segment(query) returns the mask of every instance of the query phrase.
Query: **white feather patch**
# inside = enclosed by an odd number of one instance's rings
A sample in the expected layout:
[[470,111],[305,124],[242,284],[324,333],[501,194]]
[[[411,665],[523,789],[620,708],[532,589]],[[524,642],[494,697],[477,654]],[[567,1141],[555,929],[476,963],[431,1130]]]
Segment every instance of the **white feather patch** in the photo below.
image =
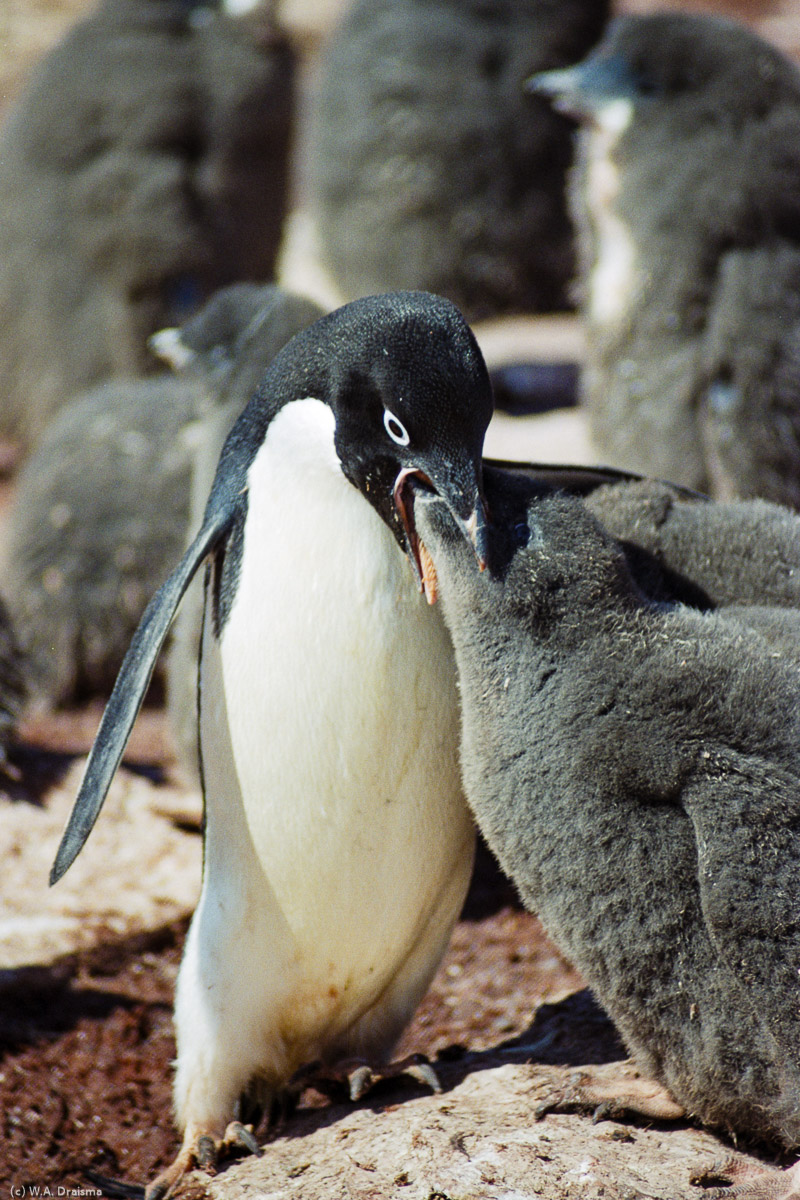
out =
[[[247,982],[263,1015],[262,1047],[252,1050],[268,1077],[347,1043],[346,1031],[365,1018],[356,1042],[374,1055],[389,1046],[418,1001],[440,957],[468,880],[473,833],[460,785],[457,700],[452,650],[438,610],[431,610],[415,590],[410,567],[378,515],[343,475],[333,442],[334,418],[330,407],[309,397],[289,404],[275,417],[248,473],[248,509],[238,587],[218,648],[231,746],[215,748],[204,735],[203,755],[232,755],[238,786],[208,806],[205,913],[229,904],[228,897],[247,895],[247,929]],[[245,831],[254,853],[228,855],[221,844]]]
[[615,204],[620,188],[619,170],[614,160],[614,151],[633,116],[633,106],[629,100],[616,99],[603,106],[595,115],[593,127],[585,135],[587,162],[586,177],[587,197],[595,234],[595,262],[588,281],[589,317],[600,324],[615,323],[624,317],[635,297],[638,281],[635,246],[627,226],[619,217]]

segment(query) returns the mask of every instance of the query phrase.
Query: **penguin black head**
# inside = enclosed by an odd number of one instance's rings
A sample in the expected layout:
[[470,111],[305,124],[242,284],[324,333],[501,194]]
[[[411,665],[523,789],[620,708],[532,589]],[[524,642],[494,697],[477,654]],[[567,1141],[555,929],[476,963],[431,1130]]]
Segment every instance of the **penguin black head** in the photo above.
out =
[[723,122],[729,127],[768,113],[789,91],[800,97],[800,77],[790,61],[743,26],[724,18],[671,13],[618,18],[610,23],[602,41],[584,61],[571,68],[539,73],[527,81],[529,90],[552,97],[557,108],[586,122],[601,122],[613,103],[634,105],[638,120],[646,122],[650,113],[659,120],[659,110],[669,104],[672,120],[680,124],[682,111],[688,128],[697,129],[707,121]]
[[[335,420],[334,443],[343,474],[375,508],[423,578],[408,488],[414,478],[438,494],[470,540],[481,565],[485,563],[486,518],[481,488],[481,466],[484,435],[493,411],[492,389],[481,353],[466,320],[449,300],[424,292],[400,292],[362,298],[335,310],[298,335],[275,358],[250,405],[232,431],[222,455],[217,481],[235,479],[239,483],[276,412],[293,401],[314,397],[330,406]],[[238,464],[235,469],[225,470],[226,458]],[[213,489],[209,505],[217,503]]]
[[281,291],[273,285],[263,285],[245,282],[227,286],[216,291],[204,306],[179,328],[173,327],[161,329],[149,337],[148,344],[153,353],[178,372],[201,360],[209,373],[215,374],[230,370],[251,328],[265,310],[269,311],[270,299],[280,297]]

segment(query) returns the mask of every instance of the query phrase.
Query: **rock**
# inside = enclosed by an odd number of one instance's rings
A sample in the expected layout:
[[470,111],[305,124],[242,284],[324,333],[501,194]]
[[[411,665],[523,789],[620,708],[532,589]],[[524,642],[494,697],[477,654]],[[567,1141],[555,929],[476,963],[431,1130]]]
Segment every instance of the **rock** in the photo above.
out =
[[[212,1200],[248,1200],[255,1195],[273,1200],[329,1200],[333,1196],[360,1200],[577,1200],[696,1200],[698,1192],[689,1179],[702,1176],[712,1163],[734,1157],[712,1134],[689,1127],[646,1129],[603,1120],[595,1124],[583,1116],[551,1115],[537,1123],[533,1111],[543,1095],[568,1084],[576,1069],[505,1061],[501,1052],[490,1052],[439,1068],[445,1092],[383,1105],[375,1098],[359,1108],[338,1107],[298,1114],[291,1132],[269,1142],[261,1159],[245,1159],[210,1180],[197,1172],[187,1180],[184,1193],[202,1180]],[[631,1067],[618,1061],[604,1068],[611,1084],[626,1085]]]
[[135,931],[158,928],[193,909],[199,894],[202,848],[198,834],[185,831],[194,822],[199,829],[200,796],[154,783],[123,768],[112,785],[103,815],[86,848],[68,875],[55,888],[48,888],[49,871],[81,777],[83,761],[75,761],[59,785],[48,792],[45,803],[38,803],[35,797],[11,799],[8,795],[0,796],[0,860],[4,863],[0,903],[0,970],[50,962],[60,955]]

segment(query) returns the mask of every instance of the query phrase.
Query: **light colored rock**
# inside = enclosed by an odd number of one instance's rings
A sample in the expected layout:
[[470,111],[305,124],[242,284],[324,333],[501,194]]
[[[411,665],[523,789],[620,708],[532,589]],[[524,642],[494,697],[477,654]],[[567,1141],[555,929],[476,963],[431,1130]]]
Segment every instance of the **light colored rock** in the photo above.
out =
[[529,361],[554,362],[583,362],[586,347],[584,326],[576,315],[564,314],[551,316],[509,317],[476,323],[474,331],[489,368],[511,363]]
[[527,462],[586,465],[596,465],[600,461],[590,441],[585,416],[577,409],[561,409],[548,413],[526,417],[515,417],[499,411],[494,414],[485,438],[484,455],[490,458]]
[[199,822],[200,796],[151,782],[124,769],[116,775],[101,815],[88,843],[67,875],[53,889],[48,886],[49,871],[81,778],[85,759],[74,762],[61,785],[49,792],[43,805],[0,797],[0,860],[4,864],[0,892],[0,970],[49,962],[58,956],[130,932],[157,928],[194,908],[199,892],[202,848],[200,837],[177,826]]
[[[304,1120],[305,1136],[283,1136],[268,1144],[262,1159],[245,1159],[206,1183],[212,1200],[355,1200],[546,1200],[685,1200],[703,1194],[689,1180],[712,1163],[734,1157],[713,1135],[692,1128],[648,1129],[570,1115],[550,1115],[538,1123],[532,1115],[539,1099],[568,1082],[575,1068],[545,1067],[505,1061],[492,1054],[471,1056],[466,1064],[449,1066],[441,1072],[446,1091],[381,1108],[331,1109],[298,1115],[293,1125]],[[621,1063],[599,1069],[609,1074],[625,1071]]]

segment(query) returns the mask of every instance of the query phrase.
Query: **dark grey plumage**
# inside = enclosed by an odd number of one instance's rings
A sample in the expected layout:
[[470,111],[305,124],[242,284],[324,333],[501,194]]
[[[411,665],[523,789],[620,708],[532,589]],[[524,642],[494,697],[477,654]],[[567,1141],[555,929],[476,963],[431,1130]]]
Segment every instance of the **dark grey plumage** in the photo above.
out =
[[762,499],[709,503],[683,496],[668,484],[645,480],[600,487],[586,499],[586,506],[625,547],[637,583],[653,598],[671,601],[677,599],[757,630],[773,648],[800,661],[800,523],[792,511]]
[[439,500],[420,498],[415,505],[418,531],[435,563],[444,612],[455,645],[462,700],[462,758],[467,794],[479,825],[528,904],[592,985],[642,1067],[663,1082],[685,1109],[705,1122],[791,1149],[800,1142],[800,939],[797,916],[800,839],[800,672],[796,661],[772,650],[760,635],[716,614],[651,599],[636,584],[623,549],[575,497],[556,494],[531,501],[524,521],[492,533],[489,570],[481,576],[471,548],[456,531]]
[[8,748],[13,738],[17,723],[29,694],[29,665],[22,651],[5,602],[0,597],[0,765],[5,761]]
[[[319,308],[272,285],[241,285],[220,290],[182,330],[172,331],[171,345],[194,354],[180,379],[171,375],[104,383],[58,412],[20,473],[9,520],[7,582],[9,606],[31,665],[34,693],[51,706],[109,692],[145,606],[185,548],[192,522],[202,510],[225,436],[249,398],[266,365],[289,337],[318,317]],[[190,617],[191,603],[180,619],[175,655],[185,673],[193,712],[198,630]],[[197,737],[181,726],[180,745]],[[169,670],[169,690],[172,695],[174,672]]]
[[26,89],[12,107],[0,133],[0,386],[3,397],[1,431],[29,445],[36,441],[54,409],[105,377],[139,375],[152,367],[144,341],[155,329],[184,320],[215,288],[240,278],[272,278],[286,200],[294,57],[288,42],[266,15],[228,18],[216,6],[175,0],[103,0],[97,10],[75,26],[35,70]]
[[30,659],[33,695],[50,707],[109,692],[145,605],[184,549],[189,512],[191,448],[185,430],[195,415],[196,403],[193,387],[168,375],[138,380],[120,380],[101,384],[57,413],[20,473],[9,518],[6,577],[8,602],[23,648]]
[[594,441],[603,457],[624,467],[689,484],[723,498],[760,495],[798,508],[800,499],[800,75],[795,65],[747,29],[719,18],[671,14],[623,18],[613,23],[598,50],[574,70],[538,77],[533,86],[557,97],[557,106],[583,118],[578,167],[572,179],[573,206],[580,233],[580,274],[588,336],[588,357],[582,387]]
[[693,591],[679,596],[674,583],[657,585],[653,577],[641,579],[642,587],[663,599],[683,598],[698,607],[709,609],[738,604],[761,604],[800,609],[800,523],[794,511],[765,500],[711,502],[702,497],[687,495],[669,484],[650,480],[633,480],[601,486],[586,498],[587,507],[613,536],[645,553],[658,566],[690,583]]
[[[205,413],[191,430],[191,495],[185,541],[200,526],[224,441],[276,353],[290,338],[323,315],[323,310],[314,302],[271,285],[239,284],[220,290],[199,313],[178,330],[161,331],[152,338],[153,348],[205,397]],[[197,666],[203,607],[203,581],[199,575],[190,585],[174,623],[167,661],[167,705],[182,769],[190,779],[197,782]]]
[[589,512],[622,544],[637,585],[654,600],[685,603],[704,611],[732,612],[737,606],[753,611],[764,607],[791,615],[800,610],[800,518],[788,508],[763,500],[720,502],[674,484],[629,475],[604,468],[541,466],[484,460],[484,483],[494,523],[507,527],[524,521],[528,503],[560,491],[582,499]]
[[600,35],[609,7],[604,0],[370,0],[355,0],[326,50],[311,136],[311,184],[323,258],[347,298],[393,289],[422,288],[449,296],[473,319],[504,311],[549,310],[565,306],[573,262],[572,233],[563,193],[564,176],[571,157],[569,123],[523,93],[523,80],[532,70],[564,64],[585,53]]

